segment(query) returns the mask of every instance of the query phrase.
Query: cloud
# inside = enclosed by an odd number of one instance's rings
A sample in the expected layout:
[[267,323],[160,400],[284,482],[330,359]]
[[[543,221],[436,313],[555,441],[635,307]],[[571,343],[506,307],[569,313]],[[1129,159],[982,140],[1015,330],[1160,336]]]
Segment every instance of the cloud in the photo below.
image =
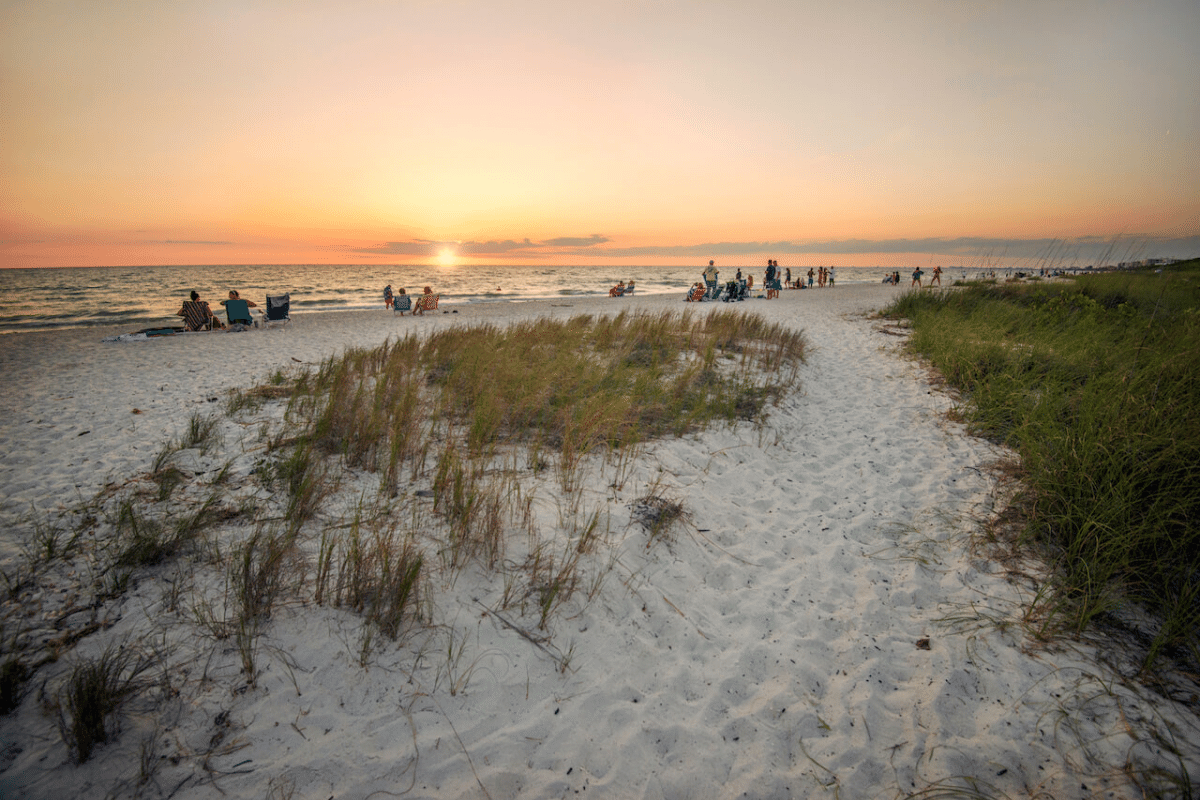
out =
[[540,243],[540,244],[552,247],[590,247],[601,244],[608,243],[610,239],[601,235],[593,234],[592,236],[584,238],[580,237],[562,237],[546,240]]
[[1119,259],[1126,254],[1129,259],[1160,255],[1182,257],[1200,253],[1200,236],[1176,238],[1150,237],[1111,237],[1086,236],[1067,239],[1048,238],[1026,239],[979,237],[813,240],[809,241],[752,241],[616,248],[603,249],[603,254],[615,257],[687,257],[744,256],[757,254],[800,255],[919,254],[967,257],[1015,258],[1020,259],[1047,258],[1058,260],[1074,258],[1088,259],[1108,254]]
[[418,239],[388,242],[374,247],[351,248],[351,252],[376,255],[437,257],[446,248],[461,256],[541,259],[550,255],[625,258],[705,258],[796,255],[919,254],[966,259],[979,258],[1000,260],[1045,259],[1056,262],[1104,260],[1110,262],[1159,256],[1174,257],[1192,257],[1200,252],[1200,236],[1170,238],[1145,236],[1050,238],[1027,239],[988,237],[797,240],[759,241],[732,241],[623,247],[606,247],[612,240],[606,236],[595,234],[585,237],[557,237],[535,242],[529,239],[455,242]]
[[188,245],[192,246],[199,245],[226,246],[231,246],[236,243],[229,241],[188,240],[168,240],[150,240],[145,242],[146,244],[159,245]]
[[419,239],[406,241],[394,241],[371,247],[351,248],[351,252],[366,254],[412,256],[436,256],[448,248],[458,255],[481,256],[504,256],[518,254],[534,257],[557,252],[562,248],[588,248],[607,243],[609,238],[596,234],[588,237],[558,237],[535,243],[528,238],[519,241],[511,239],[481,242],[473,241],[440,241]]

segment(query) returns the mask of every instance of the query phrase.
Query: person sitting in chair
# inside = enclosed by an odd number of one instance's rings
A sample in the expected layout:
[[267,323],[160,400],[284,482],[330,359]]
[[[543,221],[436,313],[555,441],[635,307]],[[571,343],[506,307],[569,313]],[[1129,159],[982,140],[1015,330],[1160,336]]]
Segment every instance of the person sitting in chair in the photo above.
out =
[[436,296],[434,295],[430,286],[425,286],[423,290],[423,295],[417,299],[413,313],[423,315],[426,310],[436,308]]
[[609,292],[609,297],[621,297],[625,292],[625,285],[624,281],[619,281],[617,285],[611,288]]
[[[227,300],[241,300],[238,290],[230,290],[228,294]],[[251,308],[255,308],[258,307],[254,301],[250,300],[246,300],[247,306]],[[219,302],[222,306],[226,305],[226,299]]]
[[405,312],[412,310],[412,302],[410,297],[406,293],[406,289],[401,286],[393,299],[393,310],[403,316]]
[[201,301],[198,293],[194,289],[190,294],[190,301],[185,301],[181,309],[177,312],[178,316],[184,317],[186,330],[195,331],[210,330],[214,328],[224,328],[223,324],[217,319],[206,301]]
[[[227,299],[219,302],[223,306],[227,306],[229,301],[241,300],[238,290],[229,290]],[[240,322],[257,326],[252,317],[246,319],[232,320],[230,322]],[[245,300],[247,309],[259,307],[253,300]]]

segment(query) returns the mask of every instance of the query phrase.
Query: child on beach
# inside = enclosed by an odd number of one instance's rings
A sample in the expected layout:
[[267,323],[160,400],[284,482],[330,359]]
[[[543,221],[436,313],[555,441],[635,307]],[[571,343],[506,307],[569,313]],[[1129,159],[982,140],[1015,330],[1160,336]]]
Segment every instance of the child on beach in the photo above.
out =
[[385,309],[392,309],[394,300],[392,288],[390,284],[385,286],[383,291],[383,295],[385,302]]

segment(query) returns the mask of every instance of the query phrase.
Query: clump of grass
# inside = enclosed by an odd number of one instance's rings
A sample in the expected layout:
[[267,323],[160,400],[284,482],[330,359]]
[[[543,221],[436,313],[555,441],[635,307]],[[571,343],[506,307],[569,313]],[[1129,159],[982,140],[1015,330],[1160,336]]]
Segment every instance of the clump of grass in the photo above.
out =
[[296,552],[294,535],[289,529],[281,532],[259,528],[236,552],[230,582],[234,596],[236,612],[234,635],[247,679],[253,685],[257,678],[256,659],[258,637],[263,627],[269,619],[277,601],[289,587],[293,588],[299,584],[303,571],[302,561]]
[[207,416],[195,412],[189,419],[187,428],[180,439],[179,445],[180,449],[199,449],[202,453],[206,453],[218,443],[218,437],[216,433],[220,418]]
[[10,713],[17,708],[25,694],[26,683],[29,677],[29,668],[18,654],[10,654],[0,665],[0,715]]
[[420,618],[420,602],[424,557],[413,538],[399,533],[391,526],[367,535],[362,529],[361,516],[357,516],[353,524],[340,536],[328,531],[322,541],[316,586],[316,602],[349,608],[362,615],[383,634],[393,640],[399,637],[409,623]]
[[656,542],[665,539],[675,524],[687,519],[688,515],[682,504],[656,495],[648,495],[634,501],[631,511],[631,517],[648,532],[647,549]]
[[1170,272],[1088,276],[1068,283],[972,286],[956,292],[906,294],[887,313],[912,319],[911,346],[929,359],[968,400],[965,419],[976,432],[1009,445],[1019,452],[1031,501],[1024,541],[1048,546],[1056,567],[1054,584],[1039,595],[1030,619],[1041,619],[1040,631],[1082,630],[1100,620],[1109,621],[1129,602],[1149,609],[1158,621],[1143,661],[1147,668],[1168,650],[1200,662],[1200,504],[1200,326],[1199,262],[1189,262]]
[[502,487],[496,479],[485,478],[480,465],[470,462],[451,447],[447,447],[439,458],[438,469],[433,481],[434,509],[440,512],[448,527],[448,561],[453,566],[460,566],[472,558],[477,558],[490,567],[498,562],[504,552]]
[[50,520],[43,521],[35,519],[33,523],[33,529],[29,545],[25,549],[30,565],[47,564],[61,558],[69,558],[77,549],[82,532],[79,528],[71,532]]
[[146,674],[155,662],[152,658],[129,647],[113,644],[97,658],[84,660],[73,668],[59,694],[57,707],[59,731],[78,763],[88,762],[97,747],[108,742],[118,734],[120,726],[120,712],[129,701],[149,685]]
[[287,498],[285,516],[293,533],[299,530],[303,525],[316,516],[322,502],[333,490],[328,468],[310,444],[301,442],[294,445],[289,455],[262,469],[260,473],[265,484],[272,486],[281,482]]
[[173,557],[195,542],[200,533],[217,520],[218,493],[210,493],[197,507],[187,509],[180,517],[156,518],[145,513],[133,498],[125,498],[119,504],[114,522],[111,546],[115,551],[111,566],[118,568],[133,568],[157,565]]

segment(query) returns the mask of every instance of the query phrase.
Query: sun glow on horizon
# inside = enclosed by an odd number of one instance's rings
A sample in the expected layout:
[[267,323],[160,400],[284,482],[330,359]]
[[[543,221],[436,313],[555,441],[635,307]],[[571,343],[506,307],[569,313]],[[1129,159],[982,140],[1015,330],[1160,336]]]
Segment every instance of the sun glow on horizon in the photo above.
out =
[[[1200,161],[1193,152],[1200,135],[1195,92],[1200,66],[1188,33],[1200,28],[1199,3],[1118,4],[1088,11],[1071,4],[958,4],[910,7],[874,0],[861,4],[714,4],[704,14],[681,14],[674,4],[629,5],[606,0],[547,14],[542,3],[348,3],[297,10],[290,4],[244,4],[233,36],[224,4],[110,4],[63,0],[58,3],[1,3],[0,180],[0,267],[184,264],[405,262],[449,269],[490,264],[703,265],[710,258],[748,265],[779,257],[820,264],[903,264],[929,249],[962,260],[1095,248],[1105,239],[1147,242],[1145,255],[1190,256],[1200,245]],[[1138,59],[1093,59],[1094,52],[1138,52]]]

